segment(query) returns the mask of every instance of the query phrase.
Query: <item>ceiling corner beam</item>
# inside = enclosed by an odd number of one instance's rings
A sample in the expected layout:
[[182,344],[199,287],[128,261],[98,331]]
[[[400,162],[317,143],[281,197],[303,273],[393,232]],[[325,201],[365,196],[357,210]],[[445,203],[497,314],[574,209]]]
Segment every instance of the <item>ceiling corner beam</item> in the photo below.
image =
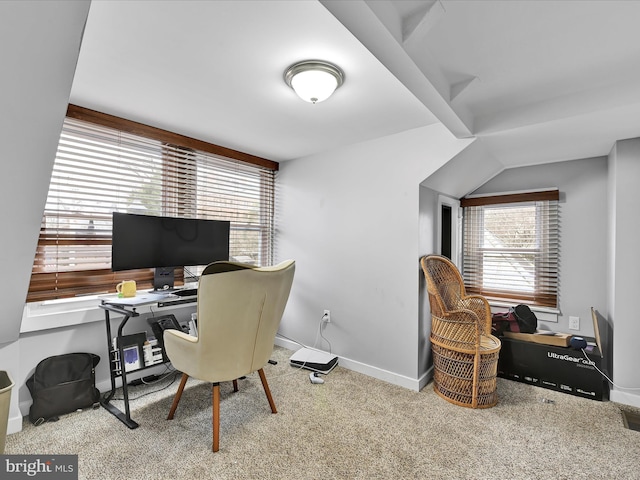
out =
[[402,21],[402,29],[403,43],[406,44],[412,38],[423,36],[444,16],[445,12],[444,8],[440,0],[436,0],[433,4],[424,7],[412,15],[405,17]]
[[[375,14],[365,0],[319,0],[321,4],[361,42],[420,102],[457,138],[469,138],[474,136],[471,129],[451,106],[448,98],[444,98],[434,84],[420,68],[404,47],[394,36],[390,27],[384,24],[382,20]],[[448,97],[449,91],[443,94]]]
[[450,86],[450,101],[452,102],[464,91],[472,84],[478,80],[478,76],[474,76]]

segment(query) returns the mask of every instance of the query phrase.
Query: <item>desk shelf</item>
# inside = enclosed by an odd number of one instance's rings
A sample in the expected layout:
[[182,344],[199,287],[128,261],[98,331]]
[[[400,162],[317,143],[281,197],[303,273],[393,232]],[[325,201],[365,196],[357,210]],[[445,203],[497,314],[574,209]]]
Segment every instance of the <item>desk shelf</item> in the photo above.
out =
[[[108,353],[110,354],[111,364],[110,366],[112,374],[117,378],[122,377],[121,369],[114,367],[114,363],[115,364],[120,362],[119,358],[116,358],[116,353],[119,354],[118,350],[112,350]],[[134,370],[130,370],[125,373],[130,374],[142,371],[168,362],[163,360],[149,365],[144,365]]]

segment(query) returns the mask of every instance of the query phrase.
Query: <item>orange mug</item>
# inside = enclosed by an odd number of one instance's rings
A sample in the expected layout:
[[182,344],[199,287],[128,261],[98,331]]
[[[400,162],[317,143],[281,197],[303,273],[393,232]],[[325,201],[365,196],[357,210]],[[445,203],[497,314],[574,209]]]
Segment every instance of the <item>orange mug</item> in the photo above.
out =
[[136,293],[136,281],[123,281],[116,285],[116,290],[119,296],[127,298],[131,297],[135,297]]

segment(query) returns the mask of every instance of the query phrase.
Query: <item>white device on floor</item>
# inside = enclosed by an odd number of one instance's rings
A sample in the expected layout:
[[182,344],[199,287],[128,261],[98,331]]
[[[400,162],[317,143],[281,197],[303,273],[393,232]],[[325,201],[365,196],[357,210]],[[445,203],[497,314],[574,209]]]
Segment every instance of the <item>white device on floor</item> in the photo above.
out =
[[319,350],[307,347],[304,347],[293,354],[290,358],[290,362],[292,366],[299,367],[325,374],[330,372],[338,364],[338,356]]
[[313,372],[309,374],[309,377],[312,384],[323,384],[325,380],[319,377],[317,372]]

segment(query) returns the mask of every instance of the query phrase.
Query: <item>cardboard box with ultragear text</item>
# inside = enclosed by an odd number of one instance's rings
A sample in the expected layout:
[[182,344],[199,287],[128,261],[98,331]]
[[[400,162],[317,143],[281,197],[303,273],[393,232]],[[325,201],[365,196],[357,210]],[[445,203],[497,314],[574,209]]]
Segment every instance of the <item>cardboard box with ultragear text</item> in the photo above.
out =
[[587,352],[588,358],[584,356],[581,350],[522,341],[503,337],[498,366],[498,376],[533,385],[574,395],[602,401],[608,399],[609,390],[607,381],[596,368],[605,371],[599,350],[595,347],[591,352]]

